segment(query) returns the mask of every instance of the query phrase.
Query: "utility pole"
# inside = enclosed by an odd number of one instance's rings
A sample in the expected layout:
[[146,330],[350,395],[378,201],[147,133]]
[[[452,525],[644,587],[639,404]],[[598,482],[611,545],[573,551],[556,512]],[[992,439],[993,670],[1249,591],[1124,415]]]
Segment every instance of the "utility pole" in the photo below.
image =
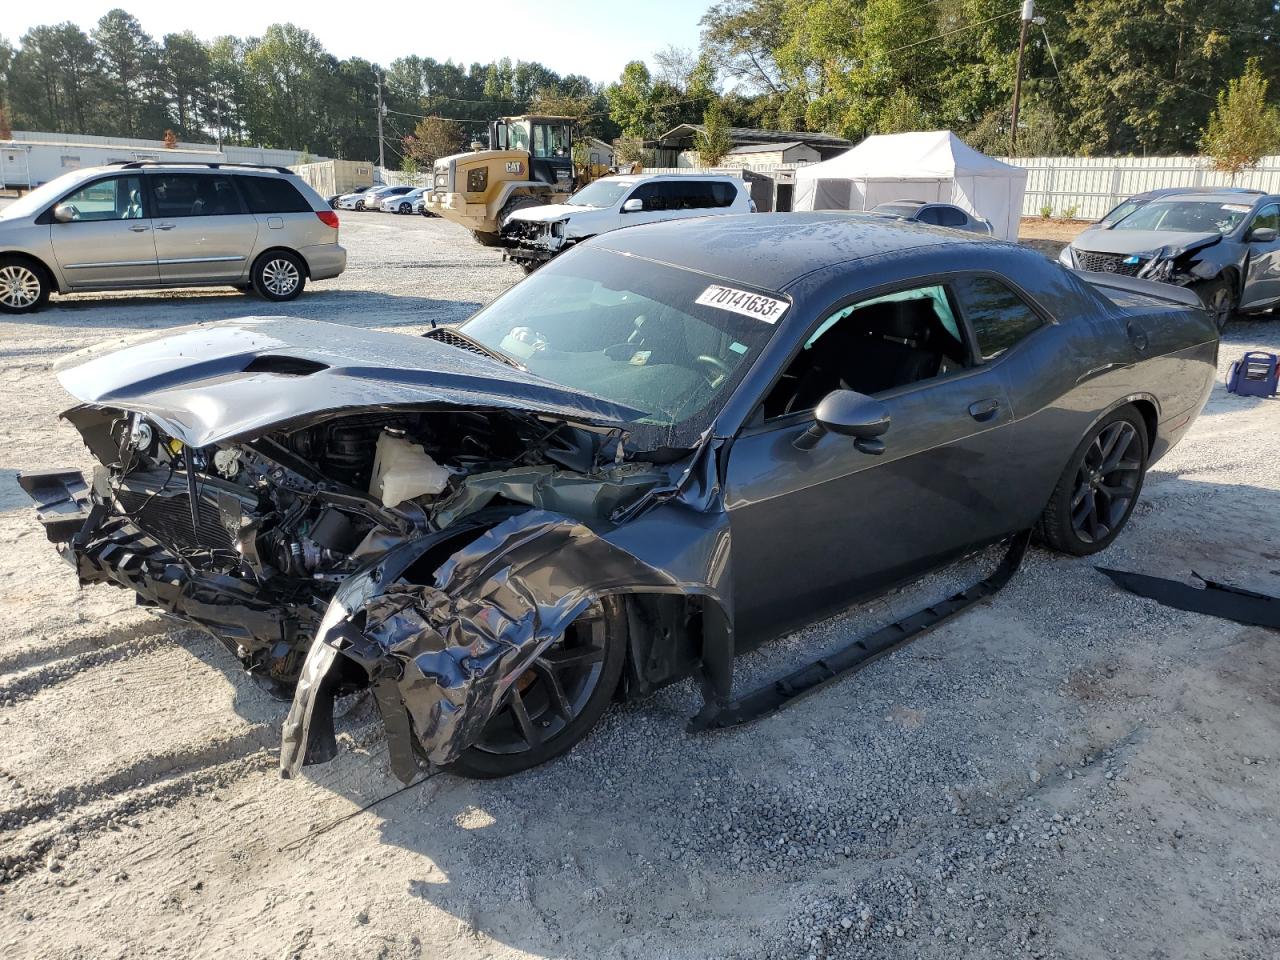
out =
[[[378,148],[378,166],[385,170],[383,128],[383,121],[385,109],[382,97],[382,74],[380,70],[377,74],[377,126]],[[1024,26],[1024,37],[1025,35],[1025,24]]]
[[1021,26],[1012,109],[1010,137],[1010,156],[1016,156],[1017,148],[1017,133],[1025,48],[1028,30],[1035,15],[1035,5],[1034,0],[1024,0],[1021,12]]

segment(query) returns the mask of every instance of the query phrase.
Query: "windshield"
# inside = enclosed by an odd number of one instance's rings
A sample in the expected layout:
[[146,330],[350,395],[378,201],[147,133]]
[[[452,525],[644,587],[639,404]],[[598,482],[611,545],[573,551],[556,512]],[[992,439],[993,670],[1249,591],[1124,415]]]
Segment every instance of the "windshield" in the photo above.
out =
[[[647,416],[628,426],[639,448],[692,447],[767,343],[786,305],[782,298],[716,285],[703,275],[606,251],[582,247],[549,263],[462,325],[460,330],[485,346],[516,359],[531,372],[574,389],[645,411]],[[739,313],[738,309],[764,310],[772,322]],[[733,306],[706,305],[712,300]]]
[[571,205],[586,207],[602,208],[611,207],[617,203],[633,184],[614,180],[602,179],[594,182],[571,196],[566,202]]
[[1251,212],[1254,204],[1205,200],[1187,201],[1152,201],[1141,207],[1114,225],[1113,229],[1117,231],[1136,230],[1148,230],[1197,233],[1215,232],[1226,234],[1235,229]]
[[1122,202],[1106,213],[1099,221],[1100,224],[1110,224],[1118,222],[1128,216],[1142,205],[1142,201],[1130,199]]
[[78,179],[83,179],[78,172],[62,175],[27,193],[0,211],[0,219],[10,219],[31,216],[56,199]]

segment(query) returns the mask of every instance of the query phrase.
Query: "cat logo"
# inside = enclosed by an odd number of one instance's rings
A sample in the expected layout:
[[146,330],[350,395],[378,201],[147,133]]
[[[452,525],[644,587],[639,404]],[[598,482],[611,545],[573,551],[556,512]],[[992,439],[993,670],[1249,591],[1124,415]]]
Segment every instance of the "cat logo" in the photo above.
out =
[[510,174],[522,174],[522,163],[519,161],[508,161],[506,164],[506,172]]

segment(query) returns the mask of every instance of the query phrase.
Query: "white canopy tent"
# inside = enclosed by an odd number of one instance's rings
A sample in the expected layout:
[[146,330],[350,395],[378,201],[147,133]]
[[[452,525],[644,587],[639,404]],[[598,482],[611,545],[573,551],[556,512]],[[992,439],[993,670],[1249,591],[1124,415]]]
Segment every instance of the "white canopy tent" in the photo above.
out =
[[968,146],[949,130],[870,136],[852,149],[829,160],[796,169],[793,210],[868,210],[881,203],[902,199],[952,203],[991,222],[995,236],[1016,241],[1027,175],[1025,169],[997,161]]

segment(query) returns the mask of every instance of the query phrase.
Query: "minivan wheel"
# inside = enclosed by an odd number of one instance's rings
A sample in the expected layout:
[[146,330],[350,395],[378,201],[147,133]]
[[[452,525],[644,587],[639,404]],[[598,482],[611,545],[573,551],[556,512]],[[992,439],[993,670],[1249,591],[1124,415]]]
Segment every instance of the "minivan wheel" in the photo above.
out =
[[478,739],[448,769],[453,773],[470,778],[487,779],[503,777],[537,766],[566,752],[583,739],[607,709],[617,689],[626,657],[626,601],[611,596],[593,604],[511,686]]
[[253,288],[260,296],[272,301],[281,302],[294,299],[301,293],[305,283],[305,268],[300,258],[294,254],[287,251],[269,251],[261,256],[255,263],[252,273]]
[[1129,520],[1143,486],[1149,453],[1149,440],[1143,417],[1134,407],[1128,406],[1114,411],[1091,429],[1073,453],[1041,517],[1037,530],[1042,541],[1052,549],[1075,556],[1083,556],[1099,552],[1111,544]]
[[23,313],[35,311],[47,301],[50,291],[50,285],[42,270],[29,262],[19,258],[0,258],[0,313]]

